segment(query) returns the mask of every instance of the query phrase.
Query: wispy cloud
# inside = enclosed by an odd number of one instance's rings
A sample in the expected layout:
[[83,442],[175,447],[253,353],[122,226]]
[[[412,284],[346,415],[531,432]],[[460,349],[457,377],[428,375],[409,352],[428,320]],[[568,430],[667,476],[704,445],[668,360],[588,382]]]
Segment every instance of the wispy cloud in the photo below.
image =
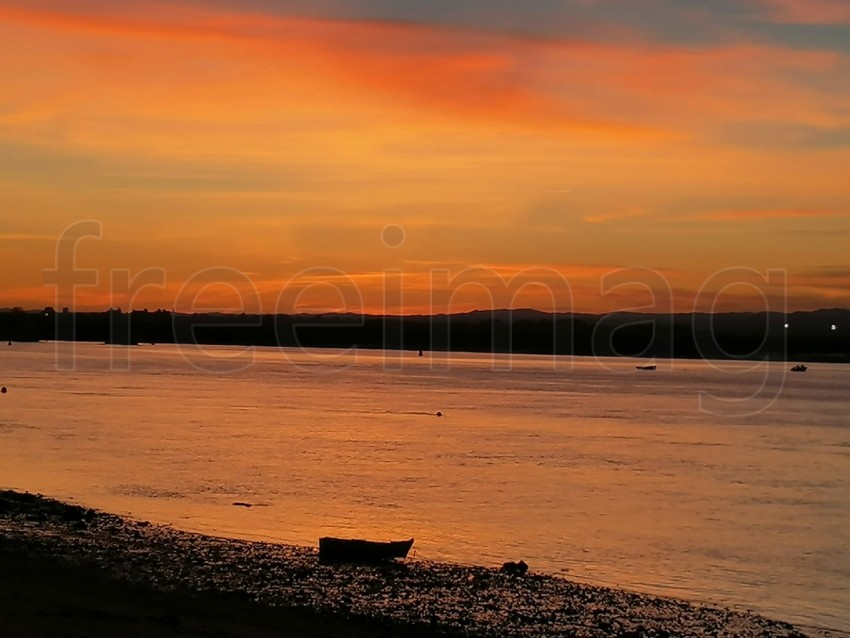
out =
[[643,217],[649,214],[649,211],[635,207],[632,207],[621,210],[595,214],[583,215],[582,220],[589,223],[599,224],[626,219],[630,219],[634,218]]
[[772,209],[768,210],[743,210],[711,212],[693,216],[692,219],[727,222],[784,219],[804,219],[838,217],[850,219],[850,210],[787,209]]
[[[137,67],[137,77],[144,79],[155,65],[164,74],[151,87],[146,79],[138,89],[148,88],[147,115],[181,112],[167,102],[164,86],[188,70],[193,56],[207,56],[206,68],[195,77],[194,88],[179,87],[180,98],[209,101],[210,82],[237,80],[227,68],[237,61],[272,90],[258,102],[267,102],[296,79],[306,89],[317,74],[375,96],[394,100],[401,107],[536,129],[571,131],[620,137],[688,135],[690,113],[697,102],[717,113],[760,114],[762,110],[751,105],[753,86],[767,98],[772,93],[784,95],[774,106],[774,117],[797,117],[805,93],[787,81],[779,82],[777,72],[818,72],[835,66],[834,58],[813,51],[790,56],[779,47],[741,44],[694,48],[642,43],[595,43],[576,39],[535,41],[485,31],[459,32],[445,27],[372,21],[349,21],[284,17],[233,12],[221,13],[176,7],[150,14],[74,13],[33,9],[0,4],[0,15],[10,22],[107,38],[136,38],[135,48],[151,42],[148,65],[121,53],[122,44],[114,41],[115,55],[85,56],[86,75],[96,74],[102,86],[119,88],[125,97],[128,65]],[[227,99],[205,111],[210,116],[227,116]],[[208,48],[216,43],[231,47],[225,60],[220,52],[209,57]],[[23,110],[6,117],[25,118]],[[298,59],[298,71],[287,62]],[[690,111],[680,109],[687,100]],[[191,43],[186,51],[180,42]],[[165,101],[159,108],[154,100]]]
[[56,235],[29,233],[0,233],[0,241],[9,241],[20,242],[39,241],[37,242],[50,241],[54,242],[58,239]]
[[803,3],[799,0],[758,0],[767,9],[769,17],[778,21],[802,24],[834,24],[839,23],[850,24],[850,4],[844,0],[807,0]]
[[[0,5],[0,16],[11,23],[23,23],[35,28],[87,33],[106,38],[131,37],[142,41],[159,42],[159,51],[151,62],[161,65],[167,74],[180,69],[182,63],[167,51],[183,40],[201,46],[216,42],[251,48],[229,53],[263,60],[264,65],[275,57],[278,66],[291,66],[286,61],[299,60],[300,74],[311,70],[361,88],[400,100],[412,108],[435,108],[450,113],[518,122],[531,127],[554,126],[616,135],[639,134],[650,131],[648,126],[569,109],[568,104],[540,90],[527,74],[535,56],[545,55],[545,51],[510,37],[487,34],[461,34],[431,26],[365,21],[351,22],[232,13],[222,14],[172,9],[157,13],[157,17],[50,11]],[[87,57],[86,66],[111,82],[121,82],[119,75],[127,72],[126,64],[115,65],[109,57]],[[25,116],[21,111],[6,116],[9,125]],[[270,85],[280,85],[283,76],[277,75]],[[165,61],[170,58],[177,63],[169,68]],[[580,51],[583,45],[568,45]]]

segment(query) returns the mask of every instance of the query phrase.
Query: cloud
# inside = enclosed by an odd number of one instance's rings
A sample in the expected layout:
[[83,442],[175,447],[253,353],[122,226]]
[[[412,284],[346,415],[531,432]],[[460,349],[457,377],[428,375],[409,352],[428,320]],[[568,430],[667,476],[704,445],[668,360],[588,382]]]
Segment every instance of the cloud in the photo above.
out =
[[27,242],[31,241],[44,242],[46,241],[55,242],[57,238],[55,235],[30,233],[4,233],[0,232],[0,241],[19,242]]
[[630,219],[639,217],[643,217],[649,214],[649,211],[635,207],[629,207],[620,210],[582,216],[582,220],[589,223],[599,224],[626,219]]
[[[561,136],[604,138],[623,144],[648,138],[671,141],[712,134],[706,123],[721,118],[763,117],[763,100],[771,100],[771,119],[801,127],[825,127],[822,136],[797,136],[801,144],[827,144],[847,126],[846,104],[827,91],[847,68],[834,54],[812,51],[791,55],[780,47],[746,44],[686,47],[635,42],[601,43],[577,39],[528,40],[502,33],[376,21],[348,21],[259,14],[178,6],[141,13],[142,3],[133,3],[136,12],[120,13],[85,4],[89,11],[65,12],[0,4],[0,16],[33,32],[8,45],[8,59],[22,58],[8,70],[23,90],[0,119],[9,132],[48,129],[67,138],[85,138],[86,144],[128,143],[101,132],[104,127],[122,125],[125,137],[140,124],[156,124],[159,131],[145,131],[134,142],[174,153],[184,152],[179,137],[191,135],[195,149],[216,142],[238,149],[238,125],[256,138],[245,149],[280,142],[257,131],[262,122],[270,123],[275,113],[289,115],[288,136],[317,135],[360,119],[360,126],[378,116],[437,121],[463,120],[467,126],[483,127],[493,124]],[[54,60],[50,47],[20,50],[45,30],[66,33],[68,56]],[[41,68],[50,79],[36,83],[31,70]],[[811,84],[814,77],[824,86],[822,93]],[[69,128],[59,121],[74,116]],[[765,139],[748,137],[755,146]]]
[[850,210],[827,210],[805,209],[770,209],[768,210],[730,210],[705,213],[693,216],[692,219],[709,221],[740,222],[759,220],[792,219],[804,219],[838,217],[850,219]]
[[[795,0],[713,0],[709,3],[697,3],[692,0],[607,0],[600,2],[589,0],[561,0],[557,2],[537,2],[518,5],[513,0],[432,0],[426,3],[418,0],[347,0],[304,3],[293,0],[244,0],[239,4],[246,11],[260,14],[359,20],[383,20],[435,25],[472,30],[508,33],[539,39],[587,39],[599,42],[654,42],[689,46],[752,41],[753,27],[764,21],[789,20],[815,20],[820,23],[840,20],[845,13],[843,0],[822,0],[801,4]],[[188,4],[204,7],[228,7],[228,0],[197,0]],[[810,3],[814,8],[812,15],[807,15]]]
[[800,271],[792,274],[791,279],[796,284],[802,284],[823,286],[831,288],[842,287],[845,289],[845,293],[849,295],[848,286],[850,286],[850,265],[844,265],[840,266],[823,266]]
[[850,4],[845,0],[759,0],[765,8],[769,18],[776,21],[800,24],[850,24]]
[[[123,85],[135,66],[141,86],[154,84],[148,103],[162,95],[161,85],[180,72],[187,73],[193,57],[209,57],[205,66],[194,67],[199,73],[192,88],[182,85],[178,92],[203,97],[207,85],[226,73],[231,80],[234,62],[268,75],[272,95],[295,80],[302,90],[315,83],[315,75],[394,101],[401,107],[513,124],[534,128],[552,127],[620,136],[652,133],[652,128],[621,117],[606,118],[589,109],[574,108],[570,101],[548,94],[542,78],[535,79],[533,70],[539,58],[551,57],[552,51],[508,36],[483,33],[460,33],[428,26],[381,22],[347,22],[301,18],[261,16],[245,13],[214,13],[177,8],[157,12],[156,17],[102,13],[71,13],[0,5],[0,15],[11,24],[95,36],[93,47],[104,52],[97,55],[76,56],[85,75],[97,75],[109,85]],[[34,104],[0,119],[10,126],[26,117],[37,120],[52,117],[49,110],[37,117]],[[560,55],[579,55],[588,48],[580,43],[560,43]],[[222,61],[223,54],[208,52],[216,43],[228,47],[229,61]],[[145,62],[137,57],[143,49],[151,49]],[[132,54],[124,39],[135,38]],[[63,105],[54,101],[54,109],[61,110]],[[214,108],[220,117],[222,107]]]
[[798,149],[835,149],[850,148],[850,124],[828,125],[815,125],[798,122],[750,121],[729,123],[717,132],[717,138],[729,144],[752,147],[754,146],[777,149],[785,148]]

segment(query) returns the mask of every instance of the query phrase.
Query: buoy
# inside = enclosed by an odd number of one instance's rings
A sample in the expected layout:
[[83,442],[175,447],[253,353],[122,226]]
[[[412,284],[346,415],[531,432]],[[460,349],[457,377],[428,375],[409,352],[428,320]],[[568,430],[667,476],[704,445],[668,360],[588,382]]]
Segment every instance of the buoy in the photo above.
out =
[[7,389],[6,386],[2,386],[2,388],[0,388],[0,393],[5,394],[7,393]]
[[[441,411],[437,411],[439,412],[436,412],[436,416],[438,417],[442,417],[443,415]],[[4,390],[5,392],[5,389]]]

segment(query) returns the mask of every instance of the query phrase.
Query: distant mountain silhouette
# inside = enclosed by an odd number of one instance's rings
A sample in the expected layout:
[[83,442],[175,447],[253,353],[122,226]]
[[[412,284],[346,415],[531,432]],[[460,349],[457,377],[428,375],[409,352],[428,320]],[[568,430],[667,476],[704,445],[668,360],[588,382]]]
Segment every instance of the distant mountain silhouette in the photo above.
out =
[[531,309],[509,310],[484,310],[448,315],[385,316],[332,313],[317,315],[184,314],[161,310],[154,311],[56,312],[50,307],[38,311],[0,310],[0,341],[76,340],[128,345],[143,342],[296,347],[373,348],[417,350],[644,357],[773,359],[803,361],[850,362],[850,310],[834,309],[790,313],[648,314],[622,312],[599,315],[572,313],[548,313]]

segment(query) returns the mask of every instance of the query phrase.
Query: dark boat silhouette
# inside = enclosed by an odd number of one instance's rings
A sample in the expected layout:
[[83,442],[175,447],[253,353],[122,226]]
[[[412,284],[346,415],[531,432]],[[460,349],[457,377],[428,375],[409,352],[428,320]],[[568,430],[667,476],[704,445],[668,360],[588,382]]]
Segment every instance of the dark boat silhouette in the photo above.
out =
[[807,366],[804,364],[797,364],[791,368],[791,371],[796,372],[804,372],[807,370]]
[[656,370],[657,365],[652,364],[648,364],[650,365],[640,365],[636,366],[636,369],[641,370]]
[[387,561],[406,557],[415,539],[400,541],[379,542],[357,539],[342,539],[330,537],[321,537],[319,541],[319,557],[321,561],[338,562],[348,562],[371,563]]

